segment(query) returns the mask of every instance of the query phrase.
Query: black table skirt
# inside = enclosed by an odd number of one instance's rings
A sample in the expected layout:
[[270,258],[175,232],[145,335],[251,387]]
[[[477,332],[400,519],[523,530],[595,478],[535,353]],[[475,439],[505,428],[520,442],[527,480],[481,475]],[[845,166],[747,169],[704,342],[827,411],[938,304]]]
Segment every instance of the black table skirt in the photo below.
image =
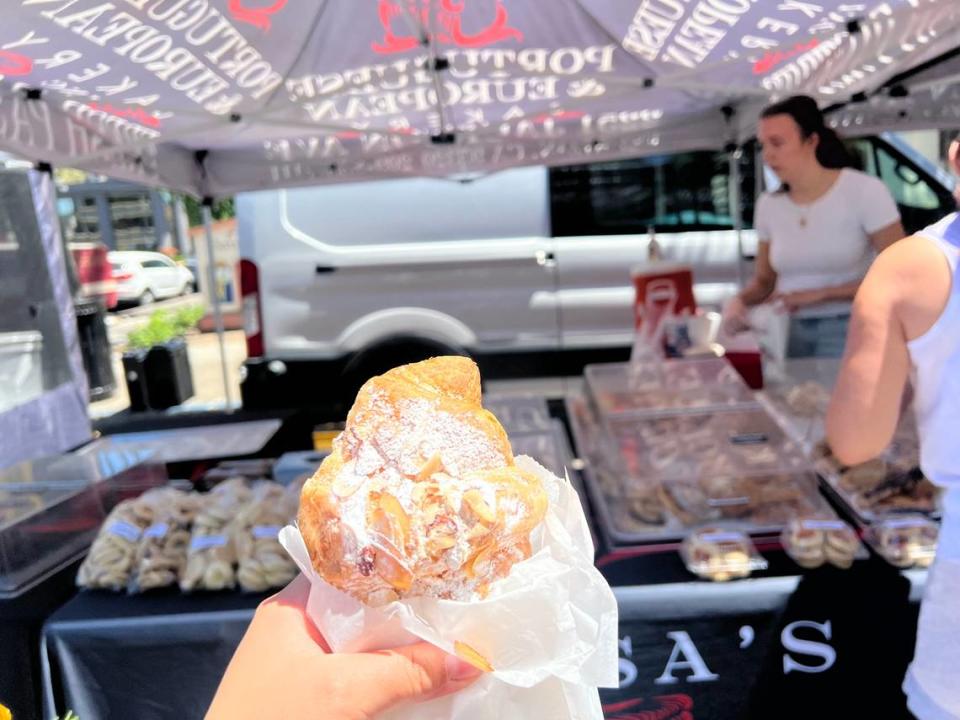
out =
[[[912,654],[918,600],[925,574],[901,574],[875,559],[858,563],[848,572],[825,568],[803,574],[769,574],[750,580],[724,584],[693,582],[674,555],[669,553],[599,562],[613,581],[634,581],[615,588],[620,606],[621,689],[601,692],[608,718],[663,718],[719,720],[793,718],[908,718],[899,684]],[[45,625],[43,641],[45,716],[72,710],[83,720],[134,718],[138,720],[202,718],[230,658],[263,595],[221,593],[186,596],[172,593],[130,597],[83,592],[54,613]],[[775,569],[787,562],[773,553],[766,554]]]

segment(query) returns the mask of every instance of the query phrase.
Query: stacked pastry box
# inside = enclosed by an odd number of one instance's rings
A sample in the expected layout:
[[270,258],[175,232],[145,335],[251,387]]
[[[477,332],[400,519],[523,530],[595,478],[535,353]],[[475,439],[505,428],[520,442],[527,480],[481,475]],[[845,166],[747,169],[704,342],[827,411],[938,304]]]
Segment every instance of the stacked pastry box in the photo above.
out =
[[610,364],[589,366],[585,369],[586,397],[568,400],[568,411],[578,447],[588,462],[583,474],[610,546],[682,542],[681,549],[690,571],[709,579],[726,580],[745,576],[766,565],[752,540],[782,538],[799,563],[810,568],[828,562],[847,568],[862,550],[854,532],[841,522],[821,494],[809,459],[759,403],[737,373],[721,358],[642,364]]
[[939,491],[923,474],[919,467],[919,445],[915,420],[910,412],[904,413],[891,444],[880,457],[857,466],[846,467],[833,457],[824,439],[824,420],[831,393],[824,383],[814,379],[800,380],[789,376],[765,390],[761,399],[791,436],[803,445],[823,481],[824,488],[856,522],[864,538],[880,556],[898,568],[925,567],[931,564],[935,553],[941,507]]
[[286,486],[262,476],[270,473],[270,462],[255,460],[223,465],[210,471],[201,484],[213,485],[209,492],[190,491],[168,484],[118,503],[106,517],[78,573],[77,583],[81,588],[136,593],[166,588],[184,591],[240,589],[254,593],[282,586],[294,578],[298,569],[277,540],[280,528],[296,519],[300,491],[309,474],[304,474]]

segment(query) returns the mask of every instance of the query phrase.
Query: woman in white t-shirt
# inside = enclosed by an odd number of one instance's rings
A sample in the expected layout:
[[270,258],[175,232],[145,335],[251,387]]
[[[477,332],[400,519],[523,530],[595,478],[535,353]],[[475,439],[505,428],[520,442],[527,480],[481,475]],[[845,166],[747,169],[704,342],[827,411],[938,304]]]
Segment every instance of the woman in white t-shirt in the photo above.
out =
[[880,180],[848,167],[852,159],[834,131],[825,126],[823,116],[812,97],[794,96],[763,110],[758,130],[764,162],[782,180],[780,189],[761,195],[754,212],[758,243],[755,277],[725,308],[726,328],[733,332],[750,326],[748,308],[765,303],[775,303],[780,309],[791,314],[787,352],[788,357],[840,357],[843,351],[852,300],[876,253],[900,239],[904,234],[895,200]]
[[[907,381],[912,377],[914,406],[920,441],[920,463],[925,475],[944,490],[943,514],[935,562],[928,576],[918,626],[915,656],[904,684],[910,710],[920,720],[960,720],[960,460],[960,443],[956,440],[960,421],[960,283],[957,275],[960,264],[960,212],[897,244],[877,257],[854,301],[850,338],[827,417],[827,437],[834,455],[844,464],[862,463],[880,454],[892,442]],[[954,143],[949,157],[956,173],[960,173],[960,144]]]

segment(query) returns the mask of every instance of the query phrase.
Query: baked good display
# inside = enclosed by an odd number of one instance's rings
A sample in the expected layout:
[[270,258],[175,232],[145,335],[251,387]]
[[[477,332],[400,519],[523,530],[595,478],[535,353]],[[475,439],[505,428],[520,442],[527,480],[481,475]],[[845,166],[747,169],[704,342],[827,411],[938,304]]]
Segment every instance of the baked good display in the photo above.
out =
[[815,381],[808,381],[792,387],[785,393],[784,399],[791,412],[800,418],[819,418],[825,415],[830,401],[831,393],[824,385]]
[[260,592],[271,588],[282,587],[294,579],[298,571],[295,563],[279,542],[278,537],[280,529],[295,519],[297,500],[302,483],[292,490],[273,482],[259,482],[253,488],[252,500],[239,512],[234,528],[234,538],[237,560],[237,580],[242,590],[250,592]]
[[940,490],[927,479],[919,467],[919,448],[914,431],[909,426],[899,428],[894,440],[881,457],[853,466],[844,466],[834,457],[825,441],[814,447],[814,456],[817,466],[847,504],[866,521],[873,522],[891,513],[919,513],[932,516],[938,515]]
[[760,410],[750,409],[657,418],[617,418],[608,420],[606,425],[626,477],[651,481],[679,477],[685,478],[746,475],[807,470],[810,464],[799,448],[767,414]]
[[136,555],[135,572],[132,583],[133,589],[141,592],[176,585],[186,565],[188,549],[191,537],[191,526],[200,506],[199,494],[183,492],[169,487],[157,492],[159,496],[152,524],[144,530]]
[[153,524],[157,509],[156,503],[161,491],[154,489],[135,499],[122,501],[110,512],[93,543],[87,556],[78,571],[76,582],[79,587],[89,589],[126,590],[135,568],[138,548],[143,532]]
[[725,529],[721,527],[703,527],[688,535],[681,546],[681,553],[688,569],[695,574],[711,581],[722,582],[749,576],[754,569],[765,565],[761,561],[748,537],[742,532]]
[[203,497],[201,506],[194,520],[186,564],[180,578],[180,588],[185,592],[196,590],[220,590],[236,587],[236,563],[237,559],[235,537],[238,515],[251,498],[251,490],[245,478],[237,477],[221,483]]
[[935,556],[939,530],[937,525],[925,517],[917,515],[905,515],[886,519],[870,528],[869,538],[875,550],[891,564],[900,568],[907,568],[915,566],[926,567],[932,563]]
[[655,363],[613,363],[587,366],[584,371],[587,387],[594,405],[603,416],[632,415],[637,416],[661,413],[666,410],[686,410],[757,405],[753,395],[740,376],[725,359],[713,359],[700,360],[678,360]]
[[781,535],[781,543],[789,556],[801,567],[811,569],[829,563],[842,569],[850,568],[861,546],[859,539],[853,529],[836,518],[816,517],[800,517],[791,520]]
[[823,508],[824,502],[816,491],[815,477],[808,474],[771,474],[750,476],[720,476],[664,481],[661,485],[661,496],[671,513],[685,525],[721,520],[736,520],[747,522],[756,527],[767,526],[781,526],[795,517],[819,513]]
[[531,554],[530,535],[546,515],[547,496],[537,477],[517,467],[506,435],[498,420],[481,406],[480,376],[475,363],[464,357],[440,357],[394,369],[367,382],[361,389],[332,452],[302,489],[298,525],[315,569],[328,583],[368,604],[377,606],[404,597],[425,596],[457,600],[481,599],[489,592],[490,585]]

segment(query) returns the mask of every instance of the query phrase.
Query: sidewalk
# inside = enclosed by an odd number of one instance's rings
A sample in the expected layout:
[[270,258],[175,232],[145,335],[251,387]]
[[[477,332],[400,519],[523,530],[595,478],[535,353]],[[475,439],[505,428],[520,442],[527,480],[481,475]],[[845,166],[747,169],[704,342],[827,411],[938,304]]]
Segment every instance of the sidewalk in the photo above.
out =
[[[198,333],[187,336],[187,342],[195,395],[181,406],[185,408],[226,408],[227,405],[221,371],[218,339],[216,333]],[[240,407],[239,370],[246,355],[244,331],[235,330],[224,333],[225,343],[230,407]],[[112,397],[91,403],[89,407],[91,418],[103,418],[125,409],[130,405],[121,360],[121,352],[115,347],[113,351],[113,368],[118,387]]]

